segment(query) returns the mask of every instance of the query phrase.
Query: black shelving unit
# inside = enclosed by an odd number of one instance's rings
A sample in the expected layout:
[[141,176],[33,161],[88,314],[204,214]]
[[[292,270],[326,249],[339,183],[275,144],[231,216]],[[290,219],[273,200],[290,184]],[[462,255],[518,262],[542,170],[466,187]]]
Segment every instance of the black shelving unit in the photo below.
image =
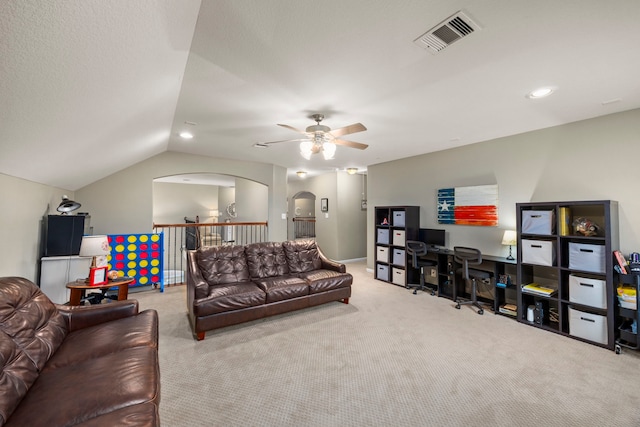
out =
[[[618,308],[618,329],[619,335],[616,340],[615,349],[616,353],[620,354],[623,347],[634,350],[640,349],[640,344],[638,341],[637,327],[640,322],[640,318],[637,304],[637,300],[635,305],[623,306],[621,303]],[[631,273],[633,274],[622,274],[618,275],[619,283],[636,288],[636,299],[640,288],[640,274]]]
[[[594,201],[540,202],[517,204],[517,281],[518,321],[530,325],[614,350],[616,336],[616,308],[612,251],[618,248],[618,213],[617,202],[606,200]],[[579,232],[572,224],[578,218],[587,218],[594,229],[587,235]],[[529,293],[522,286],[534,284],[554,290],[548,295]],[[527,316],[532,306],[533,318]]]
[[410,283],[417,283],[419,277],[417,271],[410,266],[410,259],[406,252],[406,240],[416,240],[419,235],[419,206],[377,206],[374,211],[375,219],[375,240],[376,268],[375,275],[376,279],[395,284],[403,287]]

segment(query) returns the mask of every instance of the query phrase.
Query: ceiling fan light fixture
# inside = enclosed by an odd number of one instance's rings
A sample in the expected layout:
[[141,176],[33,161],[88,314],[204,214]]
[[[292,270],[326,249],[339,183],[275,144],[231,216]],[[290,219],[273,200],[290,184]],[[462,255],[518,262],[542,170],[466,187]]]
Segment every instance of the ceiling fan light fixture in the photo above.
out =
[[302,141],[300,144],[300,152],[302,156],[303,157],[307,160],[310,160],[312,154],[313,144],[311,141]]
[[323,155],[325,160],[333,159],[334,156],[336,151],[336,144],[331,142],[326,142],[322,145],[322,149]]
[[358,168],[351,167],[346,169],[347,174],[352,175],[356,174],[358,172]]

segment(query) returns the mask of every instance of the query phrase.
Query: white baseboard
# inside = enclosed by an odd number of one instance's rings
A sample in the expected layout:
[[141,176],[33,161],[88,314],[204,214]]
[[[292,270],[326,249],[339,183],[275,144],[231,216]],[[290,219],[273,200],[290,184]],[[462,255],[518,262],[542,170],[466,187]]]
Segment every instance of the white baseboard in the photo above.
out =
[[357,262],[366,261],[367,258],[365,257],[361,258],[351,259],[345,260],[341,260],[337,262],[344,263],[350,263]]

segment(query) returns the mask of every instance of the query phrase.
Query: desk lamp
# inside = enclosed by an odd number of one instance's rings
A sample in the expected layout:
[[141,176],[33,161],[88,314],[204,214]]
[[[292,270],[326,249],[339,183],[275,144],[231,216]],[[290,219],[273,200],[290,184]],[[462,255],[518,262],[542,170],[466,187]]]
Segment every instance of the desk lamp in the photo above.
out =
[[508,245],[509,247],[509,255],[505,258],[508,260],[512,260],[516,259],[512,256],[512,246],[517,244],[516,243],[517,235],[516,236],[516,231],[510,230],[506,230],[504,233],[502,240],[502,245]]
[[97,257],[110,255],[108,237],[105,235],[92,235],[90,236],[83,236],[79,254],[80,257],[93,257],[92,260],[89,277],[92,277],[92,271],[97,268]]

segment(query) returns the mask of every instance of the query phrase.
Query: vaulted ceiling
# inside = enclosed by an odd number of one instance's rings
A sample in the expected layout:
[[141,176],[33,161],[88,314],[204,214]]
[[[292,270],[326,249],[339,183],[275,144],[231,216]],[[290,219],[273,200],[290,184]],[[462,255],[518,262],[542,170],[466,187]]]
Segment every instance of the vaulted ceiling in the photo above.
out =
[[[287,168],[291,174],[301,169],[313,173],[368,165],[459,146],[640,107],[640,2],[636,0],[475,0],[324,0],[179,0],[24,0],[0,2],[0,173],[71,190],[79,188],[166,150],[276,164]],[[308,117],[315,112],[325,114],[324,124],[334,129],[360,122],[368,129],[342,138],[370,145],[365,151],[339,146],[332,161],[317,155],[303,160],[295,142],[277,143],[265,149],[255,148],[255,143],[300,138],[299,134],[277,124],[303,129],[315,123]],[[413,41],[461,9],[477,30],[435,54]],[[526,93],[541,86],[554,87],[555,92],[545,99],[527,99]],[[195,136],[187,141],[177,135],[187,129]]]

